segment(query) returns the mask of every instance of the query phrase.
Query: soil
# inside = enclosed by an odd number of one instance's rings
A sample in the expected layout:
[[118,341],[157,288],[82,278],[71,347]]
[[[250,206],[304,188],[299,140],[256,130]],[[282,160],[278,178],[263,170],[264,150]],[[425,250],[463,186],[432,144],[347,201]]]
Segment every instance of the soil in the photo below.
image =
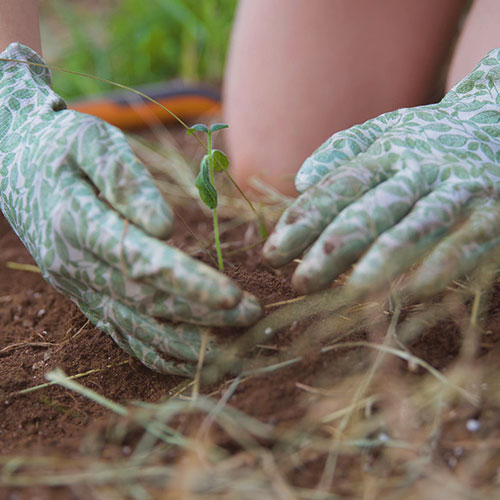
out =
[[[165,398],[183,382],[181,378],[154,373],[120,350],[109,337],[91,325],[73,303],[53,290],[37,273],[12,269],[6,265],[10,262],[33,264],[33,259],[0,215],[0,444],[0,456],[39,455],[74,456],[89,453],[97,436],[116,421],[116,417],[99,405],[58,386],[52,386],[22,395],[17,392],[46,382],[44,375],[58,366],[68,375],[85,374],[78,381],[112,400],[126,405],[134,400],[157,402]],[[314,418],[322,410],[315,407],[316,397],[306,388],[337,385],[343,390],[346,377],[355,376],[367,366],[367,356],[358,349],[346,349],[320,355],[321,342],[309,344],[307,339],[301,344],[305,357],[299,364],[271,374],[250,378],[240,384],[228,403],[275,428],[290,428],[304,417]],[[225,251],[227,272],[244,289],[256,295],[264,306],[292,299],[298,296],[288,283],[294,265],[277,272],[261,263],[259,246],[229,257],[230,251],[256,239],[256,228],[251,224],[227,231],[225,238],[230,242]],[[457,358],[461,348],[459,327],[454,321],[444,320],[427,331],[410,345],[411,352],[437,369],[445,372]],[[449,432],[437,448],[444,461],[448,460],[457,442],[470,441],[471,437],[464,424],[468,419],[487,415],[490,430],[481,439],[498,437],[500,425],[496,408],[462,404],[444,423]],[[500,313],[500,293],[495,292],[490,300],[489,315],[481,341],[480,357],[498,365],[500,334],[497,318]],[[182,219],[171,243],[182,249],[191,249],[196,240],[193,234],[206,234],[210,219],[196,210],[180,209]],[[275,337],[267,347],[257,347],[253,354],[258,359],[277,355],[311,329],[311,322],[294,322]],[[299,487],[311,487],[317,483],[324,465],[324,456],[313,456],[290,480]],[[384,389],[387,393],[396,390],[402,379],[417,380],[426,371],[397,360],[386,369],[394,376]],[[71,498],[66,490],[17,489],[16,498]],[[371,333],[360,328],[345,339],[351,341],[373,340],[385,333]],[[340,478],[348,479],[354,457],[346,457],[339,462]],[[485,474],[484,482],[493,481],[494,470]],[[211,262],[205,251],[199,251],[197,257]],[[15,492],[0,488],[0,496]],[[338,481],[336,492],[342,492],[342,481]],[[212,386],[206,392],[219,391],[218,386]],[[268,307],[265,312],[274,311],[277,307]],[[221,442],[229,439],[220,435]]]
[[[51,288],[38,273],[9,269],[6,263],[36,264],[3,217],[0,216],[0,327],[2,334],[0,341],[0,395],[3,408],[0,424],[1,453],[21,453],[54,446],[60,450],[67,451],[77,449],[88,424],[108,414],[102,407],[54,386],[26,395],[16,396],[15,392],[47,382],[43,375],[57,366],[70,375],[84,373],[94,369],[98,372],[82,378],[81,382],[109,398],[119,402],[138,400],[153,402],[160,400],[184,380],[178,377],[160,375],[147,369],[135,359],[122,352],[109,337],[91,325],[74,304]],[[295,294],[283,277],[261,264],[258,248],[242,257],[238,255],[233,262],[226,261],[227,273],[239,282],[243,289],[255,294],[265,304],[293,298]],[[178,230],[171,242],[183,250],[195,242],[191,232]],[[192,215],[183,213],[183,221],[196,230]],[[203,250],[198,256],[203,260],[211,261]],[[197,225],[206,226],[204,216]],[[240,267],[243,260],[248,264],[246,268]]]

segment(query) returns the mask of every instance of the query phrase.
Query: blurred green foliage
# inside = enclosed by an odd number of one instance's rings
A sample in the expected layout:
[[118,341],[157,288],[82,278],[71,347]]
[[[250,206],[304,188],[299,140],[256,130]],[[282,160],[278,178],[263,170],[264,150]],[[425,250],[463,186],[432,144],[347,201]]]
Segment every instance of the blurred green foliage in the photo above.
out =
[[[218,83],[222,77],[232,22],[237,0],[130,0],[93,2],[89,1],[45,0],[42,4],[42,33],[45,59],[50,63],[64,68],[97,76],[132,86],[173,78]],[[66,98],[90,95],[109,90],[97,81],[53,71],[55,90]]]

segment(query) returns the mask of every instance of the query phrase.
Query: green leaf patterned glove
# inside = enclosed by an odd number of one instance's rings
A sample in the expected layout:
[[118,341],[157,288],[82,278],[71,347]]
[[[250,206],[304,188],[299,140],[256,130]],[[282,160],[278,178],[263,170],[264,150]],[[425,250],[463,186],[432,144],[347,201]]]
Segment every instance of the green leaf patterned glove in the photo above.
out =
[[[262,310],[255,298],[243,292],[225,276],[159,240],[169,234],[173,216],[144,166],[137,161],[119,130],[94,117],[65,109],[64,101],[51,90],[50,72],[46,69],[21,63],[0,61],[0,208],[39,266],[45,279],[62,293],[71,298],[91,321],[110,335],[126,352],[137,357],[147,366],[159,372],[191,376],[200,352],[201,338],[206,326],[248,325],[258,319]],[[43,64],[37,53],[24,46],[12,43],[0,57]],[[215,341],[209,340],[205,358],[208,362],[216,353]],[[174,359],[164,359],[161,352]]]
[[500,49],[494,49],[482,60],[471,74],[458,84],[437,104],[390,112],[334,135],[306,160],[296,177],[296,188],[303,193],[286,211],[264,247],[264,256],[273,266],[281,266],[296,258],[312,244],[293,275],[294,286],[304,294],[323,288],[358,260],[348,282],[357,289],[374,289],[385,285],[424,256],[410,286],[415,293],[433,293],[476,266],[481,256],[500,244]]

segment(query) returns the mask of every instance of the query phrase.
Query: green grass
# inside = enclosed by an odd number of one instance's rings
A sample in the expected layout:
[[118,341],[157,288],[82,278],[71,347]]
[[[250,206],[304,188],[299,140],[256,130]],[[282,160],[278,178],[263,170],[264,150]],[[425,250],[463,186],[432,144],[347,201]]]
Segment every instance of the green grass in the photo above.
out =
[[[118,2],[104,1],[97,7],[86,2],[69,2],[61,0],[49,0],[42,4],[42,39],[47,62],[69,69],[120,82],[126,85],[135,86],[165,79],[180,78],[191,81],[202,81],[217,84],[221,79],[237,0],[149,0],[145,2],[138,0],[125,0]],[[98,82],[57,74],[54,78],[54,89],[66,98],[71,98],[98,93],[108,89]]]

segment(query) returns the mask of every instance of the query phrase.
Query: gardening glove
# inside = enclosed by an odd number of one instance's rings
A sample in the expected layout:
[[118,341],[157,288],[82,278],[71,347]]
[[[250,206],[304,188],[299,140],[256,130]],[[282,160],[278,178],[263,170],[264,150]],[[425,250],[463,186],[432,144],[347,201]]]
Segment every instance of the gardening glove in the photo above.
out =
[[[51,78],[48,69],[17,62],[0,62],[0,208],[39,266],[45,279],[59,291],[72,299],[89,319],[99,328],[111,335],[120,347],[156,371],[186,376],[193,376],[206,326],[240,326],[252,323],[261,315],[261,309],[256,299],[240,290],[229,278],[160,241],[168,235],[171,228],[172,214],[143,165],[137,161],[119,130],[96,118],[65,109],[65,102],[51,90]],[[29,48],[13,43],[1,54],[4,58],[43,64],[39,56]],[[213,359],[216,349],[213,339],[209,338],[204,360]],[[161,352],[176,360],[163,359]]]
[[480,62],[473,72],[458,84],[437,104],[399,110],[384,114],[363,124],[335,134],[306,160],[296,177],[296,187],[302,194],[284,213],[264,248],[264,256],[272,266],[281,266],[298,257],[312,244],[295,271],[293,278],[294,286],[303,293],[311,292],[325,287],[357,261],[349,280],[351,287],[360,290],[375,289],[387,284],[419,259],[424,258],[407,288],[416,293],[434,293],[476,266],[480,258],[500,244],[500,49],[494,49]]

